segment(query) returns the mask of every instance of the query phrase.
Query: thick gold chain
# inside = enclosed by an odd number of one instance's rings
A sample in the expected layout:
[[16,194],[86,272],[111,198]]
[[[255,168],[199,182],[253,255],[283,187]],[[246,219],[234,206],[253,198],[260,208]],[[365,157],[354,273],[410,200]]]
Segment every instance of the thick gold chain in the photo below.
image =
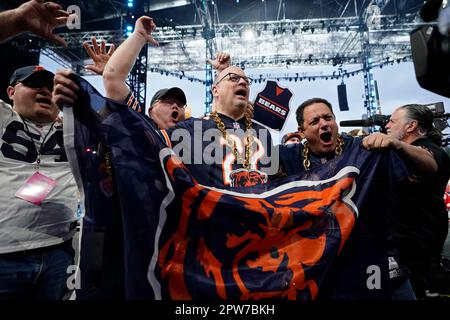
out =
[[[305,170],[309,170],[311,165],[310,158],[310,150],[308,141],[305,141],[303,151],[303,161],[302,163]],[[335,156],[338,156],[342,154],[344,142],[343,138],[339,135],[338,134],[337,141],[337,145],[335,149]]]
[[[210,115],[216,124],[217,127],[221,133],[228,147],[230,147],[234,156],[237,162],[238,159],[242,161],[242,157],[240,157],[237,148],[236,143],[230,136],[229,138],[227,134],[225,125],[221,119],[216,111],[212,111]],[[251,145],[253,141],[253,137],[249,130],[252,129],[252,122],[250,116],[247,114],[245,114],[246,129],[246,133],[248,132],[245,138],[245,153],[243,161],[243,167],[248,170],[250,169],[250,161]]]

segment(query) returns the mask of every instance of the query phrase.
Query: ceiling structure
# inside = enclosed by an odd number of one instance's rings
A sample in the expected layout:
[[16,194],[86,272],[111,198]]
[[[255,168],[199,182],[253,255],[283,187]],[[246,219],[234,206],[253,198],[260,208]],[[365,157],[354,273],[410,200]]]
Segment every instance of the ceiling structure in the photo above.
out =
[[[418,12],[424,1],[406,0],[253,0],[207,0],[212,9],[210,13],[213,21],[213,36],[217,50],[229,52],[233,58],[233,63],[246,67],[286,67],[309,64],[330,64],[335,65],[361,63],[364,43],[369,45],[374,64],[410,58],[409,32],[423,23],[418,16]],[[176,71],[203,70],[205,66],[206,48],[201,17],[194,0],[150,1],[134,1],[141,13],[153,17],[158,27],[154,35],[160,43],[160,47],[153,47],[148,50],[148,67],[160,70]],[[42,40],[31,37],[16,39],[17,45],[44,47],[43,53],[79,72],[83,71],[82,66],[87,63],[88,57],[81,46],[83,41],[90,41],[91,35],[117,45],[123,40],[127,22],[127,0],[100,0],[96,1],[63,0],[58,1],[65,9],[71,5],[78,5],[81,11],[81,30],[69,30],[65,28],[61,30],[69,45],[67,49],[48,44],[43,45]],[[0,9],[17,6],[24,1],[9,1],[0,3]]]

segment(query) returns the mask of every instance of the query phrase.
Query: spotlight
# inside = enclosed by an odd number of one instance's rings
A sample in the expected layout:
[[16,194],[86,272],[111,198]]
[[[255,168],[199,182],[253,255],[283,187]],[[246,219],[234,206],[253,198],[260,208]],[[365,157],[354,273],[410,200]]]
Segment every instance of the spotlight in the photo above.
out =
[[250,40],[254,39],[254,34],[253,30],[249,29],[247,29],[246,31],[245,29],[243,36],[244,34],[244,39],[246,40]]

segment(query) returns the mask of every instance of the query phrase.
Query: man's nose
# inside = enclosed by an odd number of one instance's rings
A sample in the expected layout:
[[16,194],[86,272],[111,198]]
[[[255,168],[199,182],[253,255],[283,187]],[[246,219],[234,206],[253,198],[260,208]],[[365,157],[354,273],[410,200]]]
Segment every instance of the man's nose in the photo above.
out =
[[181,108],[185,107],[180,104],[176,102],[174,102],[170,105],[173,106],[175,106],[179,109],[183,109]]
[[38,91],[38,93],[50,96],[52,95],[52,90],[49,90],[51,89],[45,86],[42,87],[40,87]]
[[320,118],[319,123],[320,127],[329,126],[329,125],[328,121],[323,118]]

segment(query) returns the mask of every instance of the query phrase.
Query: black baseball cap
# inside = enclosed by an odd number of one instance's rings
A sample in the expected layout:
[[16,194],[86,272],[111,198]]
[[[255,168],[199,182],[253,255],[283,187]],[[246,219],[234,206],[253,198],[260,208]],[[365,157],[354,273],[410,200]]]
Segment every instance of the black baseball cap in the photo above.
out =
[[183,90],[177,87],[173,87],[171,88],[167,88],[157,91],[151,99],[150,107],[151,109],[156,100],[160,100],[170,98],[175,98],[179,100],[184,105],[186,105],[187,101],[185,94]]
[[30,82],[51,88],[53,88],[53,80],[55,75],[41,66],[28,66],[17,69],[10,78],[10,85],[13,86],[19,82]]

